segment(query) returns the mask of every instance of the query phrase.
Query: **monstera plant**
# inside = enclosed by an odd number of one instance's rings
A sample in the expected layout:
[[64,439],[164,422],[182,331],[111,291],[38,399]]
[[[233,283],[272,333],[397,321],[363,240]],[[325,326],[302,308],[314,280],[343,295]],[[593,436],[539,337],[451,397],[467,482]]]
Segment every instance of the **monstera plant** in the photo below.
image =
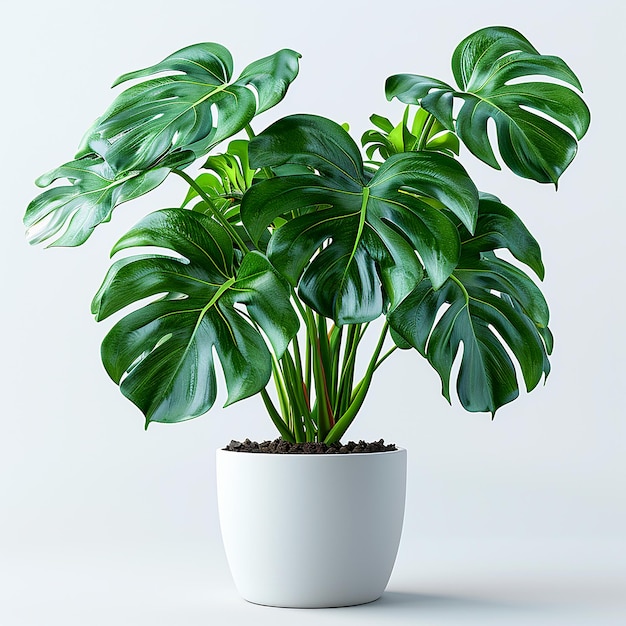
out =
[[[24,219],[30,241],[55,246],[81,246],[98,225],[109,220],[115,207],[155,189],[172,173],[185,179],[190,189],[181,206],[152,211],[116,243],[111,254],[126,253],[113,263],[91,305],[97,321],[127,310],[103,340],[102,357],[107,373],[150,422],[180,422],[206,413],[217,399],[216,358],[224,374],[228,405],[259,393],[282,438],[292,442],[338,442],[362,406],[376,370],[397,349],[414,349],[427,359],[441,378],[443,394],[449,401],[453,363],[462,350],[456,386],[461,405],[469,411],[493,413],[520,394],[514,359],[528,391],[549,374],[552,345],[547,304],[530,271],[540,280],[545,275],[539,246],[514,210],[496,196],[478,190],[457,158],[462,146],[492,168],[502,163],[520,177],[555,185],[572,160],[591,119],[577,77],[560,57],[541,55],[527,39],[511,28],[488,27],[470,35],[455,49],[451,64],[456,86],[422,75],[398,74],[386,80],[386,96],[408,105],[398,125],[377,114],[370,117],[375,128],[362,135],[363,153],[344,126],[314,114],[284,116],[256,136],[249,123],[281,100],[298,72],[299,53],[286,49],[248,65],[235,81],[230,53],[217,43],[192,44],[148,68],[123,75],[115,84],[137,81],[120,94],[86,134],[74,159],[38,179],[43,188],[60,179],[68,181],[45,191],[30,203]],[[216,154],[215,147],[242,131],[246,133]],[[378,334],[378,342],[363,341],[371,325]],[[500,160],[487,130],[492,119]],[[357,355],[364,345],[371,346],[364,362]],[[499,252],[506,249],[518,263],[505,260]],[[265,389],[273,379],[275,391]]]

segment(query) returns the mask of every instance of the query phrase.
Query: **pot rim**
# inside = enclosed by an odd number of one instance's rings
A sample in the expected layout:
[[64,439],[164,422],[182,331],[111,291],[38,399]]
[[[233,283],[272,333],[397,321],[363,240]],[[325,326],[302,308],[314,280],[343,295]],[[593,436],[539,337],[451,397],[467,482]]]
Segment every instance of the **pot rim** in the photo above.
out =
[[218,455],[219,453],[236,454],[248,457],[252,456],[259,457],[267,457],[274,458],[278,457],[299,458],[334,458],[357,457],[374,457],[382,455],[392,455],[397,453],[406,452],[406,448],[400,446],[396,446],[396,450],[380,451],[375,452],[343,453],[328,454],[326,453],[276,453],[252,452],[244,452],[219,448],[215,451]]

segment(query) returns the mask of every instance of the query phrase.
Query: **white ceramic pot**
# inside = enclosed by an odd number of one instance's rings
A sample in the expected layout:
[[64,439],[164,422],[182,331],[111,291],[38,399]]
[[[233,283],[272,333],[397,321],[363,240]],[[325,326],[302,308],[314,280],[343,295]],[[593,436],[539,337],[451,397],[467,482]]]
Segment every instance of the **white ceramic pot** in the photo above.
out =
[[306,455],[287,455],[217,451],[217,491],[221,530],[227,558],[236,587],[243,598],[254,603],[273,606],[306,608],[348,606],[374,601],[382,595],[391,574],[400,540],[404,511],[406,487],[406,449],[378,453]]

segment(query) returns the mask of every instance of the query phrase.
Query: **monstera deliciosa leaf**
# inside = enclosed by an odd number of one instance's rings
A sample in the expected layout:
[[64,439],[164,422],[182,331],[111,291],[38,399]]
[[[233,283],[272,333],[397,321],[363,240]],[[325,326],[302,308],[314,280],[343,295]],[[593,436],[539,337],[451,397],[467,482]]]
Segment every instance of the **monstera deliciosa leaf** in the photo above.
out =
[[[587,131],[590,121],[589,110],[579,95],[564,85],[536,80],[537,76],[557,79],[582,90],[579,80],[563,60],[555,56],[541,55],[526,38],[512,28],[490,27],[475,32],[460,43],[452,56],[452,68],[458,90],[439,80],[419,75],[401,74],[390,77],[385,85],[388,99],[395,97],[407,104],[419,104],[449,130],[455,130],[462,141],[475,156],[495,168],[500,169],[487,133],[489,118],[495,122],[499,152],[505,164],[517,175],[544,183],[556,183],[576,155],[577,143]],[[453,119],[453,102],[455,98],[463,101],[457,117]]]
[[[115,81],[114,86],[133,79],[147,79],[127,89],[118,96],[110,107],[96,123],[86,139],[86,143],[97,151],[99,142],[111,142],[104,157],[116,171],[130,171],[149,168],[165,155],[175,151],[191,150],[199,157],[207,153],[211,147],[241,130],[258,114],[277,104],[284,96],[288,87],[298,74],[299,53],[286,49],[252,63],[244,69],[239,78],[232,82],[233,62],[230,52],[221,45],[214,43],[203,43],[187,47],[169,56],[159,63],[147,68],[125,74]],[[155,77],[156,74],[174,71],[178,74]]]
[[358,146],[340,126],[325,118],[309,115],[296,115],[281,119],[250,142],[249,150],[250,162],[254,167],[275,167],[289,163],[310,167],[312,173],[278,177],[258,182],[245,193],[241,207],[241,218],[253,239],[257,241],[279,216],[287,221],[274,230],[267,249],[268,256],[277,269],[294,285],[303,301],[321,314],[341,324],[363,322],[379,317],[388,302],[393,306],[411,292],[423,276],[423,266],[436,288],[444,283],[456,265],[461,250],[456,224],[439,207],[444,206],[470,230],[474,230],[478,197],[476,188],[462,167],[453,159],[441,154],[421,152],[392,155],[374,174],[366,171]]
[[[116,81],[116,85],[129,80],[148,78],[122,92],[86,135],[74,160],[39,178],[37,184],[44,187],[61,178],[67,178],[70,184],[56,187],[42,193],[29,205],[24,220],[31,244],[51,240],[53,246],[81,246],[97,225],[110,219],[114,207],[150,191],[164,180],[172,169],[186,167],[221,141],[243,129],[253,117],[278,103],[298,73],[298,53],[285,49],[248,65],[236,81],[230,83],[233,63],[229,51],[219,44],[205,43],[190,46],[173,54],[154,66],[124,75]],[[153,76],[165,72],[178,72],[167,76]]]
[[113,209],[118,205],[147,193],[162,183],[174,166],[189,162],[189,151],[171,155],[162,161],[159,166],[146,171],[117,175],[108,163],[99,157],[86,157],[67,163],[37,179],[37,185],[44,188],[60,178],[66,178],[71,184],[54,187],[37,196],[28,206],[24,218],[28,241],[34,245],[51,239],[50,246],[78,246],[86,241],[97,225],[110,219]]
[[247,253],[238,266],[230,237],[208,216],[183,209],[166,209],[149,214],[117,243],[113,252],[135,247],[154,246],[172,251],[176,256],[149,254],[136,255],[116,261],[110,269],[92,304],[92,312],[101,320],[147,297],[160,297],[129,313],[115,324],[102,343],[102,357],[106,370],[124,394],[144,412],[147,422],[177,422],[203,414],[210,409],[217,397],[214,349],[223,369],[228,391],[227,405],[252,395],[265,387],[271,375],[271,353],[260,330],[266,335],[277,358],[281,357],[300,325],[291,305],[289,287],[263,255],[258,252]]
[[515,213],[492,196],[484,196],[480,202],[476,231],[473,236],[460,225],[462,252],[458,266],[440,289],[436,289],[427,277],[415,289],[389,316],[389,323],[399,338],[426,356],[441,378],[443,395],[450,401],[450,382],[452,366],[462,344],[462,356],[456,390],[463,407],[470,411],[487,411],[492,413],[518,396],[519,388],[511,352],[519,363],[527,390],[533,389],[550,370],[548,356],[552,348],[552,337],[547,327],[549,316],[548,307],[538,287],[521,269],[497,257],[493,250],[505,247],[519,260],[530,267],[542,278],[543,268],[539,246]]

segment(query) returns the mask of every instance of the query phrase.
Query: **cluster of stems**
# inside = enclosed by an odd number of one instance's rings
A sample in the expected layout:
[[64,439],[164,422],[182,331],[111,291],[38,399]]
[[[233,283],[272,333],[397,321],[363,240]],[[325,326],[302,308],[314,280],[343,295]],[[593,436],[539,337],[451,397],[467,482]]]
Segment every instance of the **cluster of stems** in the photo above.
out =
[[296,336],[280,360],[273,359],[273,376],[276,388],[279,410],[265,389],[260,393],[272,420],[284,439],[293,442],[309,442],[318,441],[328,443],[339,441],[354,419],[363,403],[375,371],[394,350],[395,346],[382,354],[389,327],[384,323],[377,343],[364,374],[358,381],[356,375],[357,353],[369,324],[349,324],[338,326],[319,315],[302,303],[294,292],[294,301],[302,319],[304,330],[302,341]]

